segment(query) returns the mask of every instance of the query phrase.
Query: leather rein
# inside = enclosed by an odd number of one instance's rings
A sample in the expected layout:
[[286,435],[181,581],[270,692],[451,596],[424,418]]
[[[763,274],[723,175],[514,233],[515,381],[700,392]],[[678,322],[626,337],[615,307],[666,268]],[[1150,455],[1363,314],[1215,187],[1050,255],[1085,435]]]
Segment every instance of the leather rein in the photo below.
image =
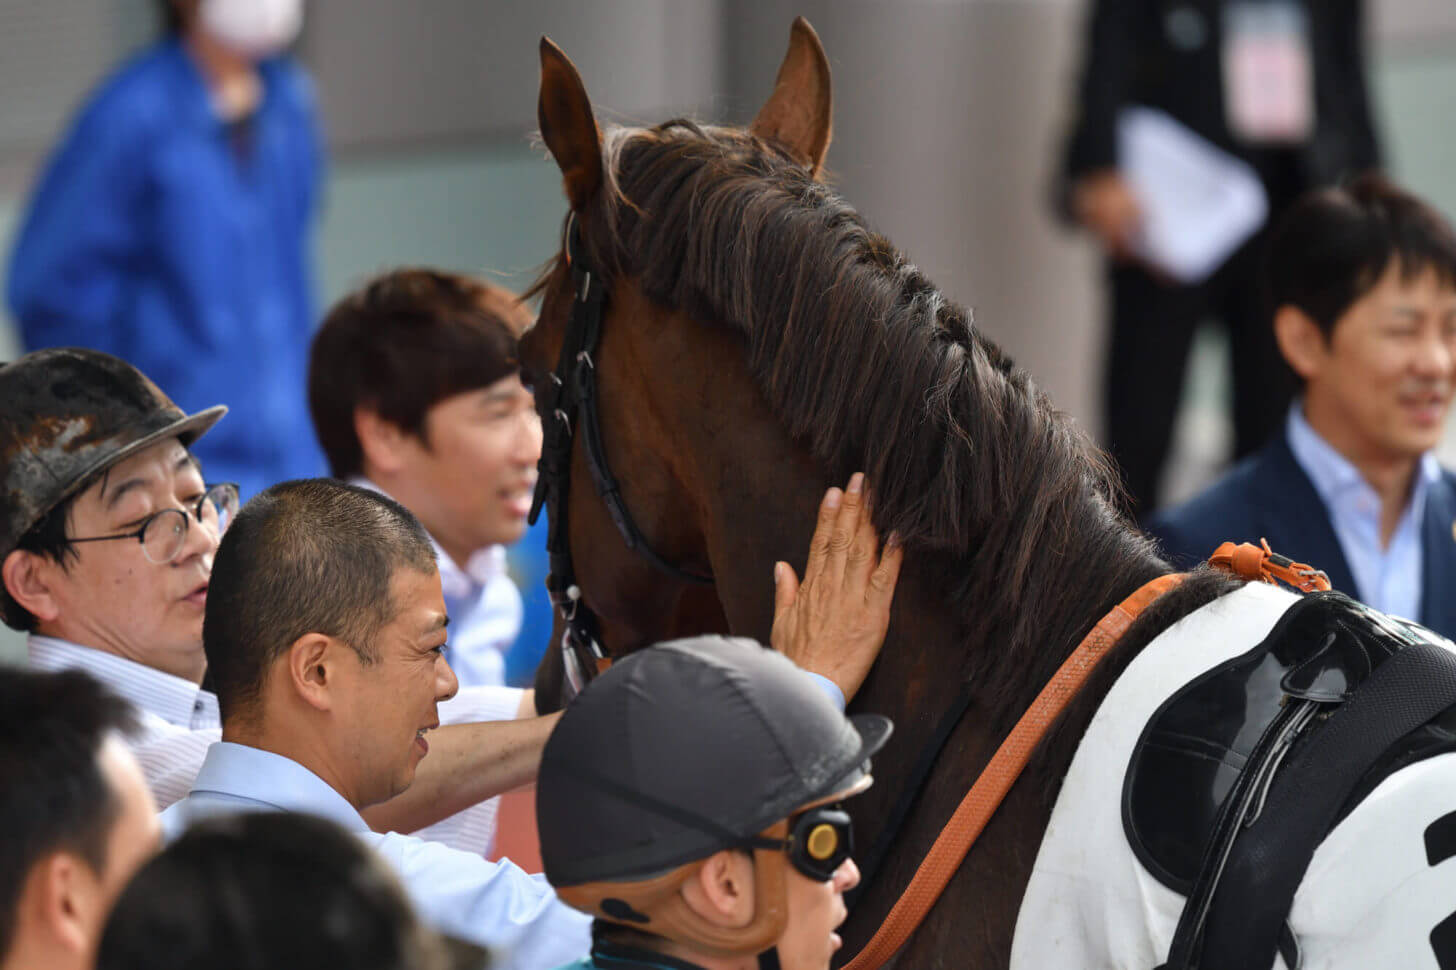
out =
[[544,506],[548,514],[547,547],[549,568],[546,584],[553,607],[559,611],[566,625],[561,645],[568,686],[575,694],[611,662],[600,642],[598,617],[584,601],[576,581],[569,537],[568,509],[572,456],[577,435],[582,437],[587,465],[594,487],[626,545],[658,570],[678,580],[696,584],[712,584],[713,578],[676,566],[658,554],[636,524],[621,495],[620,486],[609,465],[601,433],[594,355],[598,352],[607,293],[604,283],[585,258],[576,213],[568,215],[563,249],[574,293],[559,358],[542,395],[541,413],[548,419],[528,523],[534,526]]

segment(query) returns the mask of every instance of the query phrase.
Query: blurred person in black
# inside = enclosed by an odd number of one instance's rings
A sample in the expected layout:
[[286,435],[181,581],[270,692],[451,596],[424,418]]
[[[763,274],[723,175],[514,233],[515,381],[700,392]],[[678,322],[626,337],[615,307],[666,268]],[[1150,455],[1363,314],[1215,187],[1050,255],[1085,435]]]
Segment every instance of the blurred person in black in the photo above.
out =
[[101,941],[96,970],[159,970],[207,967],[216,970],[268,967],[274,970],[329,968],[333,970],[446,970],[450,965],[484,967],[484,950],[453,964],[444,940],[420,924],[393,872],[353,835],[323,818],[283,813],[259,813],[213,819],[197,825],[141,869],[116,902]]
[[1111,318],[1103,388],[1104,441],[1121,466],[1135,514],[1146,517],[1157,505],[1159,476],[1168,454],[1193,332],[1202,319],[1216,315],[1229,333],[1233,370],[1235,458],[1256,450],[1279,428],[1295,384],[1275,345],[1256,282],[1266,233],[1260,229],[1200,285],[1180,285],[1158,275],[1131,256],[1142,215],[1139,201],[1119,166],[1117,128],[1120,111],[1135,104],[1159,109],[1208,142],[1253,166],[1268,196],[1270,223],[1289,202],[1306,190],[1379,165],[1379,153],[1366,82],[1363,0],[1093,0],[1089,8],[1083,66],[1057,190],[1061,214],[1089,229],[1106,253]]
[[0,671],[0,868],[0,970],[82,970],[91,966],[107,911],[137,867],[160,846],[160,829],[155,807],[141,771],[120,736],[136,727],[133,711],[124,701],[83,672],[39,673],[12,669]]

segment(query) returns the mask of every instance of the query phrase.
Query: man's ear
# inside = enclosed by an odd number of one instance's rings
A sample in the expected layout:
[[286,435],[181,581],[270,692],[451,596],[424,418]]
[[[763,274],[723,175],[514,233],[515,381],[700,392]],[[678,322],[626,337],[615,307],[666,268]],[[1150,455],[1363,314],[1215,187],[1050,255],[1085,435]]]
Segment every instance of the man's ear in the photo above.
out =
[[735,929],[749,926],[754,916],[755,901],[754,880],[754,865],[750,855],[736,850],[722,850],[705,860],[683,886],[681,891],[688,905],[702,918],[715,925]]
[[360,446],[365,468],[392,474],[401,471],[409,460],[404,447],[411,436],[396,424],[380,416],[376,411],[363,407],[356,407],[353,416],[355,433]]
[[43,556],[27,550],[13,550],[5,559],[0,569],[5,589],[15,601],[42,622],[52,622],[58,618],[60,611],[59,603],[53,593],[54,572],[60,566]]
[[28,881],[22,906],[26,907],[57,945],[72,953],[85,954],[92,950],[102,926],[103,914],[98,911],[102,905],[100,879],[83,860],[68,852],[58,851],[40,860],[35,866]]
[[351,647],[326,634],[306,633],[293,642],[285,655],[285,666],[281,671],[293,693],[316,710],[329,711],[333,709],[342,672],[343,651],[353,652]]
[[1274,321],[1275,337],[1282,355],[1299,377],[1307,382],[1317,377],[1321,371],[1329,350],[1326,336],[1317,323],[1302,310],[1292,305],[1283,305],[1276,310]]

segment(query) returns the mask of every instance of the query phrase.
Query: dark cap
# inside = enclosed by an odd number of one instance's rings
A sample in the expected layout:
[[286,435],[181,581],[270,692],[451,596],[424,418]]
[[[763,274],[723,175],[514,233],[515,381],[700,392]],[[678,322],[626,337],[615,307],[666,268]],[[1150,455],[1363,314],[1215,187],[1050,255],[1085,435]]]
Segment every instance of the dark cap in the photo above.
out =
[[228,410],[219,404],[189,417],[136,368],[116,357],[89,349],[64,348],[36,351],[0,367],[0,510],[0,561],[39,520],[76,491],[94,475],[161,440],[176,437],[186,446],[206,431]]
[[619,660],[569,705],[546,744],[537,784],[537,816],[547,880],[557,886],[646,878],[702,858],[754,836],[803,807],[864,783],[871,756],[891,734],[890,720],[876,715],[844,716],[810,678],[781,655],[747,639],[701,637],[660,644]]

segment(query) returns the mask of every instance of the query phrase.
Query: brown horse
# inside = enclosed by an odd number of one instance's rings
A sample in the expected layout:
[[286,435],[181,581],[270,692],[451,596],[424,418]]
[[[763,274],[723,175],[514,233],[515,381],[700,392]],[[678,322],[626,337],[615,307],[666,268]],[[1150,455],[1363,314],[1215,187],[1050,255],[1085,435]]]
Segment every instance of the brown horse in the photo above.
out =
[[[862,848],[883,830],[923,748],[966,687],[971,698],[879,871],[869,880],[842,933],[852,956],[878,926],[968,786],[1027,704],[1101,615],[1168,567],[1116,509],[1114,474],[1097,448],[952,302],[818,178],[832,133],[828,62],[810,27],[798,21],[773,93],[748,129],[702,126],[682,119],[647,128],[599,127],[575,66],[547,40],[542,44],[541,133],[562,172],[580,247],[608,292],[595,361],[603,444],[627,509],[656,554],[679,569],[713,577],[709,587],[670,577],[626,546],[593,490],[580,440],[570,459],[569,538],[583,599],[600,617],[599,640],[613,656],[671,636],[713,630],[769,638],[774,561],[801,562],[824,488],[863,468],[874,490],[876,527],[902,536],[907,552],[888,641],[853,707],[890,715],[898,730],[875,766],[877,785],[855,805]],[[1129,631],[1018,782],[901,960],[905,967],[1005,967],[1021,898],[1063,774],[1100,698],[1136,651],[1169,623],[1239,584],[1205,571],[1159,602]],[[523,362],[540,389],[560,355],[574,294],[568,267],[560,254],[541,281],[542,313],[522,344]],[[551,650],[537,682],[543,697],[554,696],[561,676],[559,651]]]

